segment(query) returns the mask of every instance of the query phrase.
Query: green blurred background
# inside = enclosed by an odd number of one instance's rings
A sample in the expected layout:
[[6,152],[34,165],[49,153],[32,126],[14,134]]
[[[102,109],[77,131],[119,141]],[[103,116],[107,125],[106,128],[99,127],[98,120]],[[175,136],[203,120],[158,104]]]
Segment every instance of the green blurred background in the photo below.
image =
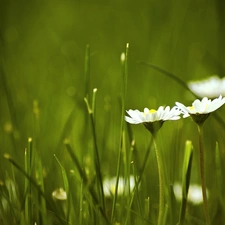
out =
[[[0,14],[0,42],[1,71],[0,94],[0,155],[1,167],[0,178],[4,179],[6,173],[10,173],[8,164],[3,157],[4,152],[8,153],[22,165],[24,150],[27,145],[27,137],[34,137],[35,147],[41,156],[47,175],[47,179],[52,182],[47,191],[51,192],[53,188],[59,186],[61,181],[57,176],[51,176],[61,172],[53,169],[58,167],[52,154],[56,154],[69,170],[70,166],[63,142],[64,138],[70,138],[72,144],[81,158],[87,166],[92,157],[88,153],[88,148],[92,145],[90,127],[83,99],[86,95],[85,90],[84,65],[86,44],[89,44],[91,56],[89,90],[90,97],[93,88],[97,88],[96,111],[96,117],[97,135],[103,172],[104,176],[115,175],[119,144],[119,130],[121,114],[121,108],[120,99],[122,82],[120,56],[125,50],[126,43],[130,43],[129,54],[129,71],[126,104],[127,109],[157,108],[161,105],[174,105],[175,101],[179,101],[185,104],[191,104],[194,98],[174,81],[158,72],[137,63],[138,60],[148,61],[176,75],[185,81],[204,78],[213,74],[223,77],[225,73],[225,44],[224,40],[225,28],[225,2],[218,0],[157,1],[149,0],[130,1],[126,0],[84,1],[75,0],[17,1],[1,1]],[[190,119],[166,123],[160,133],[159,139],[169,171],[170,182],[181,178],[181,172],[185,139],[191,139],[198,149],[197,128]],[[214,174],[209,169],[215,166],[214,158],[215,141],[219,142],[221,153],[221,160],[225,159],[224,152],[224,131],[211,116],[205,125],[206,157],[208,167],[206,180],[210,190],[216,188],[213,182]],[[142,149],[146,150],[150,137],[149,133],[141,126],[132,127],[136,140],[140,158],[145,155],[141,153]],[[153,181],[157,182],[155,155],[151,154],[147,175],[151,176]],[[199,182],[196,158],[194,164],[193,180]],[[153,191],[158,187],[146,182],[146,189],[150,186]],[[220,109],[219,113],[223,115],[224,109]]]

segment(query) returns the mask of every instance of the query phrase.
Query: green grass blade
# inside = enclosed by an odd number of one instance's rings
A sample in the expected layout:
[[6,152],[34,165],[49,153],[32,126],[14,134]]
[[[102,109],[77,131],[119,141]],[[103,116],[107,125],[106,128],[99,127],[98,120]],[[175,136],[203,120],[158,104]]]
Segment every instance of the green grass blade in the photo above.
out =
[[[98,188],[97,188],[99,195],[100,200],[101,198],[101,203],[104,210],[105,211],[104,193],[103,190],[103,181],[101,172],[101,168],[99,156],[99,151],[97,143],[96,130],[94,116],[94,110],[95,102],[92,102],[92,107],[91,109],[87,98],[84,99],[87,107],[88,112],[90,117],[91,123],[92,132],[94,145],[94,158],[95,166],[97,181]],[[95,101],[96,97],[96,93],[97,89],[94,89],[93,92],[93,97],[92,101]]]
[[111,223],[113,224],[115,219],[114,216],[115,216],[116,202],[117,204],[118,188],[119,180],[120,172],[121,162],[122,148],[119,148],[119,153],[117,163],[117,167],[116,178],[117,176],[115,187],[115,193],[113,199],[112,209],[111,216]]
[[[31,188],[31,184],[30,180],[29,180],[25,178],[25,219],[29,225],[30,224],[32,223],[32,203],[31,199],[32,197]],[[30,176],[31,176],[31,172],[32,170],[31,166],[32,162],[32,154],[33,149],[32,144],[32,138],[28,138],[28,147],[29,148],[25,149],[25,172]]]
[[89,184],[86,173],[85,172],[80,165],[80,164],[71,146],[68,142],[65,142],[65,144],[69,154],[77,169],[80,177],[83,183],[83,187],[84,186],[82,190],[85,188],[86,190],[87,188],[93,202],[92,206],[97,213],[100,214],[106,223],[107,224],[111,224],[107,217],[105,213],[105,211],[99,203],[98,197],[97,196],[93,188],[92,184]]
[[40,185],[28,174],[27,173],[16,161],[12,159],[10,155],[6,154],[4,154],[4,158],[6,159],[16,168],[25,176],[36,189],[38,192],[38,194],[42,196],[46,201],[50,207],[50,208],[56,217],[60,222],[61,224],[65,224],[65,220],[61,217],[59,213],[57,213],[57,209],[53,204],[50,200],[49,202],[48,196],[44,193],[40,187]]
[[196,97],[199,97],[196,94],[191,91],[186,83],[181,79],[175,75],[163,69],[148,62],[142,61],[138,61],[139,64],[144,65],[150,67],[155,70],[162,73],[163,74],[174,80],[179,84],[185,89],[187,90]]
[[79,162],[79,161],[72,148],[68,141],[66,139],[65,144],[66,148],[69,154],[77,169],[80,177],[83,181],[86,185],[88,181],[88,180],[85,172]]
[[[125,217],[125,222],[124,224],[126,225],[128,221],[129,213],[130,213],[134,198],[135,194],[136,190],[137,191],[141,181],[143,175],[146,167],[150,152],[151,152],[151,148],[153,144],[153,140],[152,138],[145,154],[143,163],[141,168],[139,174],[138,178],[135,184],[134,190],[133,190],[131,199],[130,200],[129,204],[127,208],[128,208],[127,213]],[[132,141],[131,146],[133,142],[134,141]],[[133,146],[132,147],[133,149]]]
[[85,95],[88,100],[89,95],[90,83],[90,48],[89,44],[86,45],[85,56],[84,70],[85,82]]
[[54,159],[55,157],[56,161],[58,164],[60,168],[62,175],[64,186],[64,188],[67,194],[69,193],[69,184],[66,172],[64,168],[57,157],[56,156],[54,153]]
[[121,54],[121,69],[122,85],[121,90],[122,88],[122,94],[121,98],[122,108],[120,126],[120,131],[119,150],[117,163],[116,176],[115,192],[113,200],[111,216],[111,222],[113,223],[115,219],[114,217],[115,213],[116,206],[117,200],[118,188],[120,173],[121,162],[122,148],[122,141],[124,125],[125,106],[126,93],[127,87],[128,68],[128,59],[129,45],[127,42],[126,48],[126,52]]
[[[17,124],[16,113],[15,106],[13,98],[13,94],[11,90],[10,89],[10,85],[7,78],[7,75],[4,68],[4,58],[1,58],[0,67],[0,74],[1,82],[3,85],[4,90],[5,92],[5,96],[6,96],[9,109],[10,117],[13,125],[17,130]],[[2,45],[1,46],[2,48]]]
[[[49,223],[49,221],[47,215],[47,209],[46,202],[45,198],[41,195],[39,195],[40,212],[39,213],[40,223],[44,225],[48,225]],[[37,167],[36,173],[38,174],[37,177],[37,182],[41,189],[44,194],[45,192],[44,183],[43,168],[42,163],[40,157],[36,157]]]
[[[145,218],[148,222],[149,221],[150,209],[150,197],[147,197],[145,200],[144,208],[144,212]],[[147,221],[146,224],[148,224]]]
[[183,166],[182,183],[182,199],[180,211],[179,223],[177,224],[181,225],[184,224],[185,218],[186,208],[188,192],[189,187],[190,183],[191,171],[192,164],[193,150],[192,142],[190,141],[186,141],[185,150],[184,161]]
[[69,183],[66,171],[62,165],[59,160],[54,153],[54,158],[55,158],[60,168],[62,175],[64,187],[64,189],[67,195],[67,220],[69,224],[70,210],[70,198],[69,198],[70,196]]

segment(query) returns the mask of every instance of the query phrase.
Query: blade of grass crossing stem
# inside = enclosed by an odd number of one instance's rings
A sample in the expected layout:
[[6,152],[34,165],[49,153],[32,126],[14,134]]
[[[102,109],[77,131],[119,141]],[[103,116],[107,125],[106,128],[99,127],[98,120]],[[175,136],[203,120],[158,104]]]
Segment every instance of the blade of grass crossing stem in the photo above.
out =
[[[32,196],[31,189],[31,181],[25,178],[25,220],[26,220],[28,224],[32,224],[32,204],[31,200]],[[30,176],[31,176],[31,172],[32,170],[31,166],[32,162],[32,138],[28,138],[28,147],[29,148],[25,149],[25,172]]]
[[182,199],[180,211],[179,222],[178,224],[180,225],[184,224],[185,220],[186,207],[187,201],[188,191],[190,183],[191,171],[192,164],[193,150],[192,142],[187,140],[186,142],[185,149],[184,161],[183,165],[182,184]]
[[99,156],[99,152],[97,142],[96,132],[94,116],[95,116],[95,111],[94,113],[95,107],[96,95],[97,89],[94,89],[93,92],[92,104],[92,108],[90,108],[90,105],[87,98],[84,99],[87,106],[87,107],[91,122],[92,131],[94,146],[94,158],[95,166],[97,181],[97,187],[100,200],[103,210],[105,211],[104,193],[103,190],[103,182],[101,173],[101,169]]
[[155,70],[162,73],[163,74],[174,80],[179,84],[185,89],[187,90],[196,97],[199,97],[196,94],[191,91],[186,83],[181,79],[175,75],[159,67],[147,62],[143,61],[138,61],[139,64],[144,65],[150,67]]
[[[138,61],[139,64],[147,66],[165,75],[174,80],[181,86],[188,91],[195,97],[198,98],[198,96],[193,92],[191,90],[185,82],[177,76],[163,69],[148,62],[142,61]],[[212,115],[223,128],[224,130],[225,128],[225,123],[223,119],[222,119],[215,111]]]
[[85,172],[81,166],[78,159],[75,154],[71,146],[68,141],[69,140],[65,140],[65,145],[69,154],[77,169],[80,177],[83,180],[84,184],[87,184],[88,180]]

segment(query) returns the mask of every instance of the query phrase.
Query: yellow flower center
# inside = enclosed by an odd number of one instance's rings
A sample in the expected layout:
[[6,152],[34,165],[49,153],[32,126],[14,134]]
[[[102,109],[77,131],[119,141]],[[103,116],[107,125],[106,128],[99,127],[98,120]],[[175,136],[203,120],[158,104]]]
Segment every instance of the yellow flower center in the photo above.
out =
[[148,113],[155,113],[157,111],[153,109],[152,109],[148,111],[150,112]]

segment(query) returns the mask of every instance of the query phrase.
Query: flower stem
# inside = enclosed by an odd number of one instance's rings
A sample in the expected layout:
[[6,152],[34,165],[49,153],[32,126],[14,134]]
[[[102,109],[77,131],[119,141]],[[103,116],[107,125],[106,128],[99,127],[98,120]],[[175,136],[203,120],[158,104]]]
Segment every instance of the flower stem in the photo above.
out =
[[211,225],[208,211],[207,198],[206,190],[204,170],[204,155],[203,138],[203,128],[202,130],[203,124],[198,124],[199,140],[200,158],[200,173],[202,189],[203,202],[204,208],[205,217],[206,221],[206,225]]
[[157,162],[158,167],[159,181],[159,210],[158,221],[158,225],[162,225],[163,224],[164,206],[164,197],[165,199],[164,192],[164,181],[163,166],[163,162],[161,153],[158,148],[157,146],[156,135],[153,134],[153,139],[155,150]]

